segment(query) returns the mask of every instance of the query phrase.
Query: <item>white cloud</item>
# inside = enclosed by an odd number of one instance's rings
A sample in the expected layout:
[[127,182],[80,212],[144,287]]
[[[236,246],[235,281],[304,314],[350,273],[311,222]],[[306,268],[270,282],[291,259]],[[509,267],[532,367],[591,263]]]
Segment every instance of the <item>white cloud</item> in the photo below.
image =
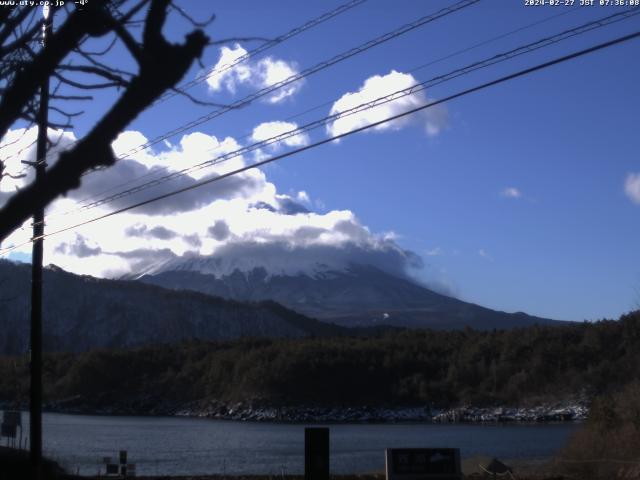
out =
[[151,148],[139,150],[140,145],[146,144],[148,140],[141,132],[135,131],[126,131],[119,134],[112,144],[113,151],[117,157],[125,157],[133,159],[148,168],[157,166],[164,167],[165,165],[161,157],[154,156]]
[[296,196],[297,200],[305,204],[310,204],[311,202],[309,196],[306,191],[299,191]]
[[[284,81],[295,76],[299,73],[294,65],[281,60],[276,60],[268,57],[258,62],[257,67],[257,77],[259,82],[258,86],[263,87],[267,87]],[[275,91],[267,100],[272,103],[277,103],[294,94],[298,91],[301,86],[301,81],[296,81],[285,86]]]
[[[239,149],[240,145],[231,136],[221,139],[197,131],[183,136],[172,148],[156,151],[147,149],[121,159],[112,167],[102,172],[85,176],[79,189],[69,193],[68,198],[79,201],[89,198],[96,200],[127,188],[133,188],[145,182],[162,178],[180,171],[206,162],[222,155]],[[252,169],[216,182],[205,188],[195,189],[167,199],[140,207],[137,211],[150,215],[162,215],[175,214],[200,208],[217,199],[241,197],[247,198],[264,189],[266,181],[262,171]],[[200,181],[221,175],[246,166],[243,155],[238,155],[223,162],[189,170],[186,175],[177,176],[169,181],[160,182],[151,188],[116,199],[110,203],[111,208],[119,208],[181,188],[186,188]],[[146,137],[139,132],[127,131],[120,135],[113,144],[116,154],[120,155],[147,141]],[[139,181],[134,180],[141,177]]]
[[[259,142],[294,131],[298,128],[297,124],[292,122],[276,121],[262,123],[255,127],[250,138],[254,142]],[[283,145],[289,147],[301,147],[309,144],[309,136],[305,133],[300,133],[269,144],[268,147],[273,151],[280,149]]]
[[512,187],[508,187],[504,189],[503,189],[501,193],[502,197],[517,199],[522,197],[522,193],[521,192],[518,188]]
[[478,255],[488,260],[493,260],[493,257],[485,250],[481,248],[481,249],[478,250]]
[[425,251],[425,254],[428,256],[438,256],[443,254],[443,250],[439,247],[436,247]]
[[232,48],[224,46],[220,49],[220,57],[217,63],[211,70],[207,80],[209,87],[214,91],[219,91],[225,88],[232,93],[236,93],[236,84],[249,82],[251,71],[247,63],[240,63],[231,69],[230,66],[239,58],[247,54],[247,51],[237,44]]
[[[418,83],[412,75],[399,72],[393,70],[385,76],[375,75],[368,78],[357,92],[348,92],[333,104],[330,115],[344,112],[377,99],[411,87]],[[338,135],[385,119],[430,102],[422,90],[416,92],[359,112],[339,118],[327,126],[327,130],[330,135]],[[398,130],[408,125],[413,121],[419,121],[424,123],[425,132],[430,136],[438,135],[448,124],[448,115],[446,107],[440,104],[425,110],[419,114],[403,117],[372,128],[376,131]]]
[[[222,261],[229,268],[249,262],[264,262],[276,269],[303,269],[319,263],[337,267],[359,261],[370,263],[400,276],[419,264],[419,257],[399,247],[393,233],[372,233],[350,210],[312,211],[312,203],[306,191],[282,194],[260,169],[251,169],[242,174],[92,223],[48,238],[45,244],[45,264],[53,263],[76,273],[110,277],[150,271],[168,262],[183,261],[192,256],[205,256]],[[81,200],[108,190],[119,191],[120,185],[142,175],[147,175],[144,180],[170,174],[211,157],[211,150],[230,151],[238,147],[236,140],[230,137],[220,139],[195,131],[168,145],[158,145],[123,159],[107,170],[85,176],[79,189],[53,203],[48,212],[47,229],[53,231],[153,196],[184,187],[246,164],[242,155],[225,164],[190,174],[82,213],[61,214],[78,208]],[[113,146],[119,155],[147,141],[140,132],[128,131],[119,136]],[[256,129],[256,135],[269,134],[269,130],[296,127],[282,122],[273,122]],[[2,246],[6,246],[29,237],[30,232],[17,230]],[[17,251],[29,253],[28,245]],[[307,140],[298,138],[296,145]]]
[[[195,132],[183,136],[179,143],[179,146],[175,147],[169,152],[164,155],[166,162],[172,165],[177,165],[182,168],[207,162],[223,155],[236,151],[242,147],[233,137],[226,137],[220,140],[215,135],[209,135],[199,132]],[[189,172],[189,176],[195,179],[199,180],[212,174],[220,175],[237,169],[243,167],[246,163],[242,155],[239,155],[228,159],[223,162],[215,162],[205,168],[197,170],[193,170]]]
[[640,173],[631,173],[627,175],[624,188],[627,196],[628,196],[630,200],[637,204],[640,204]]
[[[218,92],[225,89],[232,94],[236,93],[240,85],[261,89],[265,88],[286,80],[292,76],[296,76],[299,72],[295,63],[269,57],[257,61],[247,60],[229,68],[237,59],[247,54],[247,51],[236,43],[233,48],[225,47],[220,48],[220,57],[217,63],[211,70],[212,74],[206,79],[211,91]],[[278,103],[295,94],[301,87],[304,81],[298,80],[280,88],[267,97],[267,101],[271,103]]]

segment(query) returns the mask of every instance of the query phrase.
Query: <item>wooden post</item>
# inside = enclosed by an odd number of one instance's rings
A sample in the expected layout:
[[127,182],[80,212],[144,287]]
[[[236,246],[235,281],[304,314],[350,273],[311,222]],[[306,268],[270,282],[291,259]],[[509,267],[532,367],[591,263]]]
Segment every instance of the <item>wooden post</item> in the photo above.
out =
[[[32,253],[31,312],[31,344],[30,379],[30,457],[34,480],[40,480],[42,472],[42,283],[43,241],[41,237],[44,233],[44,207],[35,212],[33,219],[33,235],[34,239]],[[46,165],[48,113],[49,91],[49,79],[45,78],[40,88],[40,102],[38,115],[37,157],[35,162],[36,176],[35,183],[39,182],[44,176]],[[53,10],[46,6],[43,10],[44,19],[42,44],[45,44],[47,32],[52,29]]]
[[329,428],[324,427],[322,428],[305,428],[305,480],[329,480],[330,472],[330,459]]

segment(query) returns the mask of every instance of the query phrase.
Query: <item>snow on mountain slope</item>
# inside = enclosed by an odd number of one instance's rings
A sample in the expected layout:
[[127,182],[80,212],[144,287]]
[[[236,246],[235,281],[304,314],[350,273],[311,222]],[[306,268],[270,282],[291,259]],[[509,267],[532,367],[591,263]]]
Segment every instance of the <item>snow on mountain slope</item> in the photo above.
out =
[[274,276],[286,276],[293,277],[301,275],[313,278],[322,278],[329,276],[343,274],[349,271],[350,263],[347,259],[340,256],[329,257],[320,262],[315,258],[306,256],[304,250],[295,249],[289,252],[285,262],[280,255],[267,256],[258,258],[254,256],[243,256],[211,257],[197,256],[179,257],[157,264],[143,272],[139,272],[127,277],[140,278],[145,275],[155,275],[170,271],[185,272],[195,272],[216,277],[220,279],[234,275],[238,272],[247,276],[258,270],[264,272],[265,281]]
[[499,312],[437,293],[419,284],[408,277],[397,276],[371,265],[335,261],[332,265],[316,262],[299,263],[295,268],[284,268],[275,262],[258,265],[241,259],[229,260],[195,257],[183,261],[164,265],[153,274],[140,276],[140,281],[174,289],[188,289],[237,300],[250,301],[273,300],[305,315],[347,326],[370,326],[384,324],[397,326],[448,329],[469,326],[482,329],[497,328],[509,328],[537,323],[550,323],[554,321],[524,314]]

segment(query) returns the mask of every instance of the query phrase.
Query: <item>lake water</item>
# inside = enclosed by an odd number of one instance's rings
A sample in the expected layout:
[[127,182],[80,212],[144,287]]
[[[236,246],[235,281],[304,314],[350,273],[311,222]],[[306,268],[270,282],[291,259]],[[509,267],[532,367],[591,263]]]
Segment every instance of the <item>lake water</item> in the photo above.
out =
[[[304,425],[265,423],[249,423],[189,418],[98,416],[55,414],[44,414],[43,421],[45,454],[60,461],[66,467],[82,474],[96,474],[103,456],[111,456],[116,462],[118,450],[128,449],[129,462],[136,463],[138,475],[189,475],[222,473],[235,474],[281,474],[302,473],[304,458]],[[487,454],[503,459],[526,458],[548,458],[564,445],[570,435],[580,425],[569,423],[554,424],[467,425],[437,424],[330,424],[331,473],[363,473],[384,470],[384,449],[390,447],[459,447],[463,458],[478,454]],[[24,431],[28,433],[28,415],[23,413]]]

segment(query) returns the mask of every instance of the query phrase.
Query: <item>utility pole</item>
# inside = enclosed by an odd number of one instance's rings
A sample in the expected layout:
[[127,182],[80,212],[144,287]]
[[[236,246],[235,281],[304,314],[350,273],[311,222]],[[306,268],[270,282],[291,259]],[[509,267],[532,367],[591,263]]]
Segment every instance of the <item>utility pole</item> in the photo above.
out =
[[[42,479],[42,340],[42,279],[43,257],[44,207],[34,212],[33,223],[33,232],[31,302],[31,344],[30,379],[30,457],[32,468],[32,479],[37,480]],[[40,182],[45,173],[48,138],[47,134],[49,93],[49,81],[48,77],[43,80],[40,89],[40,102],[37,121],[38,129],[36,161],[34,165],[36,173],[35,182]],[[47,35],[52,29],[53,10],[46,6],[43,9],[42,45],[44,49]]]

